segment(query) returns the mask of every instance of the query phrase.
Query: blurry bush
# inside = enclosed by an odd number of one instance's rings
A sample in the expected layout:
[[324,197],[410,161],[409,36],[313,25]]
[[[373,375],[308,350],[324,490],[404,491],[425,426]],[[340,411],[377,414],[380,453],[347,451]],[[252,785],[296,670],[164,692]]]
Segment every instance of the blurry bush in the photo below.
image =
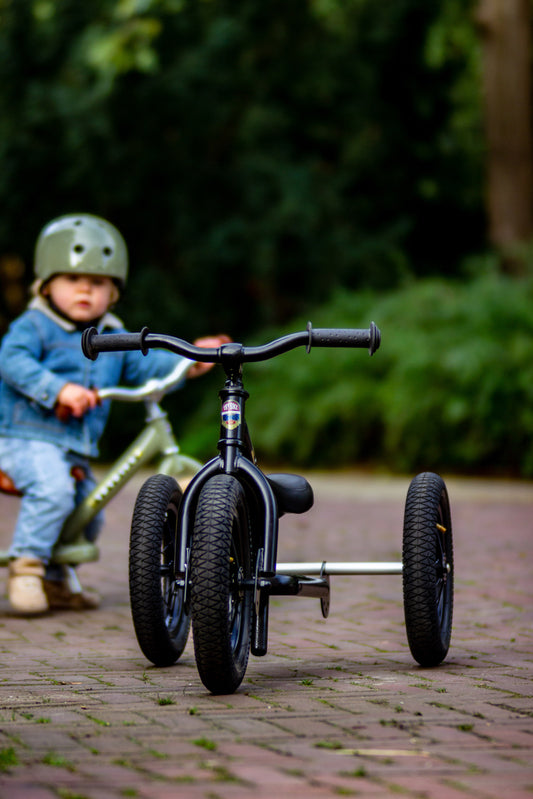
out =
[[8,0],[0,3],[0,254],[14,253],[24,262],[29,285],[34,243],[42,224],[60,213],[86,211],[107,217],[124,233],[131,255],[131,277],[122,313],[133,330],[144,325],[190,336],[225,330],[240,338],[267,326],[280,326],[324,299],[332,287],[380,290],[398,285],[405,275],[453,274],[460,259],[485,247],[483,176],[485,150],[479,93],[479,50],[472,12],[476,0],[399,0],[385,5],[369,0],[253,0],[206,2],[195,0],[57,0]]
[[[309,314],[314,327],[366,327],[372,318],[382,330],[382,347],[370,361],[364,351],[313,349],[308,356],[301,348],[264,364],[250,364],[246,369],[245,384],[252,395],[247,405],[248,419],[260,460],[311,467],[371,464],[398,471],[428,469],[533,476],[533,281],[517,282],[493,273],[485,274],[460,283],[428,278],[388,294],[338,292],[331,301]],[[187,429],[181,433],[185,447],[210,457],[217,432],[217,399],[205,383],[194,388],[204,393],[194,414],[187,414]],[[300,318],[283,330],[265,331],[257,338],[257,343],[306,326],[307,318]]]

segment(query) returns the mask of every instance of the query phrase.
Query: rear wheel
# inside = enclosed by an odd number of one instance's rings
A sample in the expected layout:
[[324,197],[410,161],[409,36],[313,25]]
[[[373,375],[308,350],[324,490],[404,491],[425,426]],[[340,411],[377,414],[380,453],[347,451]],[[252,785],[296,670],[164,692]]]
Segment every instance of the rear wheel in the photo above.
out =
[[139,645],[145,656],[157,666],[167,666],[172,664],[181,656],[186,644],[190,627],[190,617],[185,611],[183,603],[183,587],[178,584],[175,577],[177,520],[182,493],[175,479],[166,475],[154,475],[144,483],[138,495],[133,514],[130,538],[129,569],[130,602],[134,627]]
[[213,694],[232,694],[242,682],[248,662],[250,643],[253,597],[251,586],[253,566],[250,521],[245,495],[239,481],[222,473],[213,477],[206,482],[199,495],[191,546],[190,565],[190,603],[196,664],[203,684]]
[[416,661],[423,666],[436,666],[447,656],[451,636],[453,607],[453,545],[451,516],[447,489],[440,475],[429,472],[417,475],[411,482],[406,500],[403,537],[403,588],[405,619],[408,640],[411,652]]

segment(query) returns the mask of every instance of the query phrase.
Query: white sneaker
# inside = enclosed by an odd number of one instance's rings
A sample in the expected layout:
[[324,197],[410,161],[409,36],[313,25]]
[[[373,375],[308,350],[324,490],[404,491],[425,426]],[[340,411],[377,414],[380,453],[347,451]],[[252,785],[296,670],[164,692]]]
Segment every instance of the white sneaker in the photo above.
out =
[[8,589],[8,597],[11,607],[18,613],[25,615],[33,615],[46,612],[50,607],[43,586],[43,579],[45,571],[44,564],[36,558],[30,557],[20,557],[10,562],[9,566]]

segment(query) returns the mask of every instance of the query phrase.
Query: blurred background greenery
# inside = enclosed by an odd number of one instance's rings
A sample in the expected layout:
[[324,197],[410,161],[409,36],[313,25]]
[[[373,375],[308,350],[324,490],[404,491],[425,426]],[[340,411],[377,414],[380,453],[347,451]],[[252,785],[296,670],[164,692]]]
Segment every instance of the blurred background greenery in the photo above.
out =
[[[295,462],[305,467],[365,464],[393,470],[429,469],[533,476],[533,184],[531,114],[531,0],[283,0],[92,0],[0,0],[0,333],[25,306],[35,240],[44,223],[63,212],[86,211],[106,217],[123,232],[130,248],[132,278],[118,311],[132,330],[143,326],[188,338],[221,330],[246,343],[256,343],[306,325],[367,327],[371,318],[382,328],[382,348],[371,361],[358,351],[298,351],[249,370],[249,417],[259,455],[274,463]],[[220,374],[217,370],[166,401],[185,447],[202,457],[214,454]],[[128,440],[141,418],[129,408],[115,411],[103,452],[105,458]]]

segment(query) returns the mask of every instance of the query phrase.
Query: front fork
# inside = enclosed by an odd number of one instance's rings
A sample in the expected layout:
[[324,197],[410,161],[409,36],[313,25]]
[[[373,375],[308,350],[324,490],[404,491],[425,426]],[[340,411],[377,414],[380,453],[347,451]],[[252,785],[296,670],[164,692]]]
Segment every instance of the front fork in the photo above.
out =
[[249,512],[258,508],[258,512],[251,514],[253,519],[259,519],[257,526],[262,529],[253,529],[254,549],[256,553],[253,584],[246,585],[245,589],[254,591],[254,617],[251,650],[254,655],[265,655],[267,650],[267,637],[269,594],[266,588],[275,574],[278,538],[278,514],[277,503],[272,489],[265,476],[257,465],[245,417],[245,403],[249,396],[242,385],[242,366],[238,363],[232,364],[230,358],[225,366],[227,378],[224,389],[219,392],[221,403],[220,422],[219,455],[207,463],[192,479],[185,492],[182,502],[177,532],[176,549],[178,556],[176,569],[179,581],[183,580],[184,600],[187,608],[189,586],[188,573],[189,552],[197,504],[201,489],[210,478],[221,473],[234,477],[241,483],[248,502]]
[[[254,495],[255,503],[260,509],[259,517],[263,522],[261,534],[254,537],[256,557],[253,588],[254,594],[254,615],[251,650],[252,654],[259,656],[266,654],[268,631],[269,588],[276,569],[278,534],[278,519],[277,504],[272,489],[265,476],[255,464],[242,456],[238,456],[235,460],[231,473],[243,486],[246,496]],[[211,477],[226,472],[223,459],[217,456],[206,464],[200,472],[194,476],[186,489],[181,505],[177,532],[176,551],[178,555],[176,570],[178,580],[183,580],[184,600],[187,607],[189,590],[188,569],[190,546],[196,508],[201,489]]]

